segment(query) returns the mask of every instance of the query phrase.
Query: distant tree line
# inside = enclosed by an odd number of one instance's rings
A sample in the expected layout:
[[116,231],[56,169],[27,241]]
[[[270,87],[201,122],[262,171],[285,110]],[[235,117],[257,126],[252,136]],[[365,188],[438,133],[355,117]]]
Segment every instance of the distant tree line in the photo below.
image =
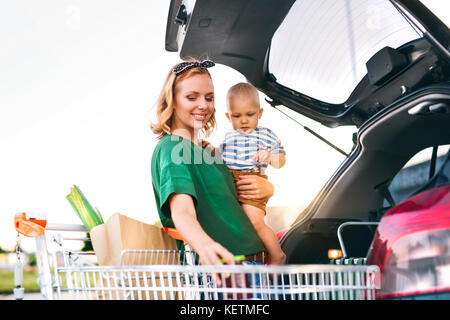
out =
[[13,251],[4,250],[1,246],[0,248],[0,253],[10,253]]

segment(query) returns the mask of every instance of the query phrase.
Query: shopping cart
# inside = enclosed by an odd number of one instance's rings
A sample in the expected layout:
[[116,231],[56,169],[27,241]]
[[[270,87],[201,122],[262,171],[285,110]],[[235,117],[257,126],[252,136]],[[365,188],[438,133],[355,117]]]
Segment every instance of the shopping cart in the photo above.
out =
[[89,239],[63,236],[61,232],[88,232],[83,226],[74,225],[52,224],[27,218],[23,213],[21,216],[16,215],[15,226],[19,233],[36,238],[36,254],[40,288],[43,299],[90,299],[171,300],[178,299],[201,300],[231,300],[249,299],[282,300],[375,300],[375,292],[380,286],[380,272],[378,266],[356,265],[286,265],[280,266],[247,264],[211,266],[194,264],[198,261],[196,254],[191,250],[124,250],[121,255],[121,264],[117,266],[97,266],[94,253],[79,252],[67,249],[66,245],[68,241]]

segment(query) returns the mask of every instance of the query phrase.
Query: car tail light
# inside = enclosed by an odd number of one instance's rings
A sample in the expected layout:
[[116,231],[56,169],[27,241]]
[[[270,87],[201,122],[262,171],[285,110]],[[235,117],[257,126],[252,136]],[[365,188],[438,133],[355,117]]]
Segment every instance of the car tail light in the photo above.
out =
[[376,297],[380,299],[393,298],[398,298],[444,292],[450,292],[450,184],[442,187],[430,190],[417,195],[401,203],[390,210],[381,220],[369,252],[367,264],[379,265],[381,273],[381,287]]
[[425,231],[408,235],[400,239],[392,248],[383,269],[381,289],[379,293],[379,298],[394,298],[450,291],[450,230],[435,230],[431,231]]

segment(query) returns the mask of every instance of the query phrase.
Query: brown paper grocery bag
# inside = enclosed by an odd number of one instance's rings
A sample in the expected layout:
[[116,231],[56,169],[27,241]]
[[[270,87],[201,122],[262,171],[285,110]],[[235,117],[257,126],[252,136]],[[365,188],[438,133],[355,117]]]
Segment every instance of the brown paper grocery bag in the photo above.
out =
[[[99,264],[105,266],[156,264],[176,264],[180,261],[172,258],[170,262],[161,255],[155,259],[154,256],[146,254],[145,258],[133,259],[125,259],[121,262],[121,254],[124,249],[140,249],[177,250],[176,241],[160,228],[152,225],[141,222],[118,213],[113,215],[107,220],[105,224],[94,227],[90,232],[91,242]],[[116,290],[114,281],[109,281],[103,277],[98,283],[100,287],[99,291],[94,293],[94,299],[101,299],[166,299],[171,298],[160,291],[156,291],[150,286],[163,287],[172,287],[176,285],[175,280],[171,279],[159,279],[146,286],[142,280],[133,279],[124,283],[125,287],[139,287],[143,290],[136,291]],[[175,294],[172,299],[179,299],[179,294]]]
[[[115,213],[104,224],[94,227],[90,232],[91,239],[93,248],[96,254],[99,265],[108,265],[117,266],[121,264],[121,252],[126,249],[160,249],[177,250],[176,241],[164,232],[161,228],[135,220],[119,213]],[[124,264],[154,264],[161,263],[160,261],[134,260],[129,260],[129,262]]]

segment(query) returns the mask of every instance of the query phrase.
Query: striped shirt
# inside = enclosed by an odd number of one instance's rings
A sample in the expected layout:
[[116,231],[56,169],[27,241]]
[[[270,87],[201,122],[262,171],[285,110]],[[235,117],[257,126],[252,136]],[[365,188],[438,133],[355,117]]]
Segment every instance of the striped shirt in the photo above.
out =
[[226,133],[224,138],[219,147],[219,151],[225,164],[226,164],[229,169],[250,172],[263,172],[267,165],[268,164],[261,164],[252,159],[257,151],[264,150],[268,150],[272,154],[281,153],[285,154],[285,151],[279,139],[272,130],[262,127],[257,127],[257,128],[247,133],[241,133],[235,130],[232,130]]

